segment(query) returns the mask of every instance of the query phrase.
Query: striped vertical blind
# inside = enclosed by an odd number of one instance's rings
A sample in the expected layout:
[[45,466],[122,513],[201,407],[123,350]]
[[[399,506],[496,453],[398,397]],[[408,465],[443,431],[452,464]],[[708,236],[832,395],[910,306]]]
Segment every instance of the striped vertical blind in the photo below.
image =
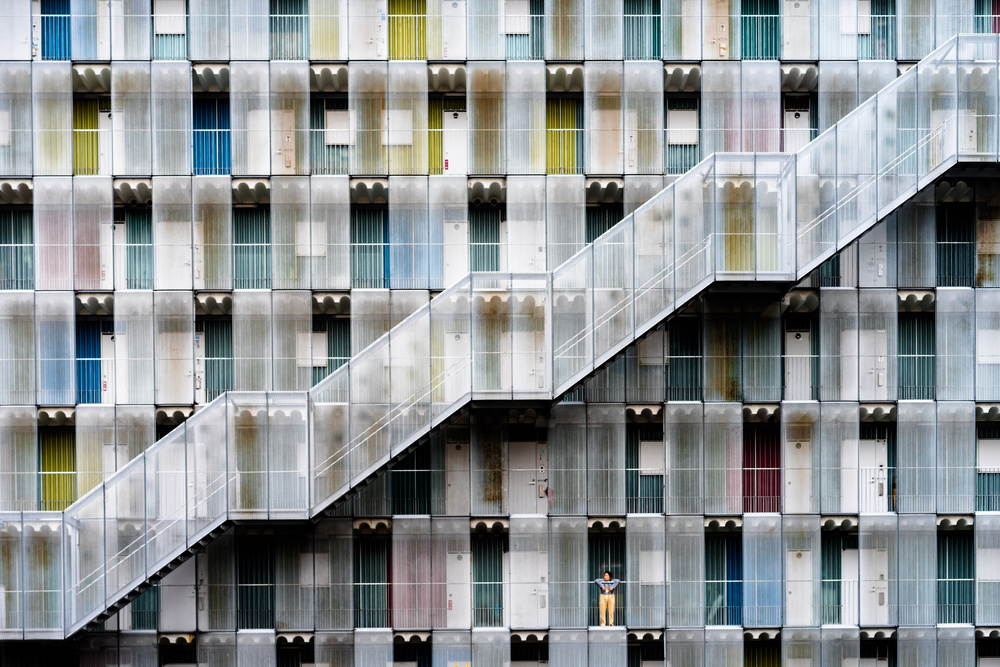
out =
[[273,540],[267,537],[253,536],[242,536],[236,540],[237,578],[237,629],[266,629],[275,627],[275,557]]
[[996,0],[975,0],[975,13],[974,32],[984,34],[1000,33],[1000,9]]
[[[350,318],[331,318],[321,319],[316,317],[313,321],[313,332],[325,332],[327,336],[327,363],[326,367],[318,366],[313,366],[313,385],[317,383],[348,361],[351,355],[350,338]],[[313,350],[314,358],[318,351]]]
[[503,212],[500,207],[488,207],[476,206],[469,209],[470,271],[500,271],[500,231]]
[[126,289],[152,289],[154,268],[153,261],[153,246],[152,213],[150,208],[125,209],[126,256]]
[[131,616],[131,630],[157,630],[158,624],[160,601],[160,589],[159,584],[155,584],[137,596],[129,605]]
[[426,60],[426,0],[388,0],[388,19],[389,59],[394,60]]
[[670,324],[668,339],[669,364],[667,369],[668,375],[668,399],[672,401],[685,401],[702,400],[702,363],[701,320],[695,317],[673,318]]
[[99,156],[98,125],[99,103],[98,99],[75,99],[73,103],[73,139],[74,175],[95,175],[99,173]]
[[842,620],[842,606],[843,574],[842,570],[843,552],[849,549],[858,550],[858,534],[846,534],[838,532],[823,532],[821,547],[821,596],[822,600],[821,617],[822,624],[840,624]]
[[779,423],[745,423],[743,431],[743,492],[744,496],[743,509],[744,513],[757,512],[781,512],[781,460]]
[[620,202],[615,204],[604,204],[597,206],[590,206],[586,207],[585,221],[586,226],[585,235],[586,243],[591,243],[624,218],[623,206]]
[[574,174],[583,173],[583,108],[582,99],[575,97],[554,97],[546,100],[546,148],[547,174]]
[[309,56],[309,25],[308,6],[306,0],[270,0],[270,55],[273,60],[306,60]]
[[428,445],[416,449],[405,456],[394,466],[390,472],[392,514],[409,515],[431,515],[431,450]]
[[[529,0],[529,15],[526,20],[528,33],[514,32],[508,25],[506,37],[506,60],[544,60],[544,0]],[[524,19],[515,18],[515,23],[521,23]],[[514,15],[508,15],[508,22]]]
[[976,272],[976,243],[975,239],[976,207],[974,203],[957,202],[937,204],[936,212],[937,235],[936,254],[937,285],[944,287],[972,287]]
[[227,175],[231,173],[230,116],[229,101],[227,97],[196,97],[192,100],[193,120],[194,175]]
[[[976,511],[1000,511],[1000,468],[986,467],[982,462],[982,454],[977,451],[976,500]],[[1000,423],[978,423],[976,429],[977,433],[977,448],[985,446],[978,444],[978,440],[1000,440]]]
[[939,623],[973,623],[973,614],[975,606],[975,548],[973,531],[969,530],[938,532],[937,548],[938,608],[937,619]]
[[70,0],[41,0],[40,8],[42,28],[42,60],[69,60],[71,56],[71,15]]
[[661,56],[661,9],[660,0],[624,0],[624,36],[623,43],[625,60],[659,60]]
[[473,627],[500,627],[504,626],[503,593],[503,555],[507,550],[507,536],[495,535],[477,536],[472,538],[472,566],[473,586],[472,590],[473,618]]
[[929,400],[934,398],[935,388],[935,327],[932,313],[900,313],[898,324],[898,388],[900,400]]
[[718,535],[706,535],[705,542],[706,625],[742,625],[742,551],[741,536],[737,534],[720,534]]
[[352,207],[350,236],[351,250],[351,288],[377,289],[386,288],[388,272],[386,246],[388,240],[387,209],[382,207]]
[[388,627],[388,583],[389,561],[389,540],[381,536],[356,536],[354,540],[354,554],[353,565],[355,628],[379,628]]
[[27,290],[34,289],[34,267],[33,226],[32,212],[30,210],[0,209],[0,290]]
[[102,359],[101,351],[102,341],[102,334],[113,332],[113,322],[109,320],[90,320],[88,321],[78,321],[76,327],[76,364],[77,386],[77,403],[90,404],[101,402]]
[[233,273],[235,289],[271,289],[271,246],[270,209],[266,207],[233,209]]
[[742,56],[744,60],[776,60],[779,56],[779,37],[780,37],[778,0],[742,0],[740,11]]
[[206,401],[211,401],[224,392],[233,388],[234,382],[233,350],[232,337],[232,320],[225,320],[205,320],[201,323],[204,336]]
[[896,60],[896,0],[872,0],[870,7],[871,14],[870,19],[869,32],[865,34],[859,34],[857,42],[858,50],[857,56],[859,60]]
[[44,511],[62,511],[76,500],[77,489],[75,435],[72,429],[39,429],[40,483],[40,501],[39,510]]

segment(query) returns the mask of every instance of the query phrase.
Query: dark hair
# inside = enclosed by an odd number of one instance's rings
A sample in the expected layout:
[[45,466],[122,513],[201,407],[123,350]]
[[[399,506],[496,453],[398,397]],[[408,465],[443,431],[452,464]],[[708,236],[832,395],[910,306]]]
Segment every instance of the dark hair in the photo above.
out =
[[609,577],[613,577],[613,575],[610,570],[605,570],[603,574],[605,574],[609,576]]

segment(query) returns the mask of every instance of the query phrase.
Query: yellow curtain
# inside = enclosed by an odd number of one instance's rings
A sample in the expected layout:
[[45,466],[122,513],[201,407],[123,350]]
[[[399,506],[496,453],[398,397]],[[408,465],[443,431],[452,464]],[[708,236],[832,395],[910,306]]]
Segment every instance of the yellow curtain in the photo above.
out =
[[388,4],[389,24],[389,58],[393,60],[426,60],[426,0],[389,0]]
[[46,432],[39,432],[40,453],[41,489],[41,511],[62,511],[77,499],[75,435],[72,431],[62,431]]
[[581,100],[573,98],[556,98],[546,100],[546,172],[550,174],[578,174],[578,135]]
[[74,174],[81,175],[98,175],[98,101],[94,99],[74,100],[73,113],[73,128]]

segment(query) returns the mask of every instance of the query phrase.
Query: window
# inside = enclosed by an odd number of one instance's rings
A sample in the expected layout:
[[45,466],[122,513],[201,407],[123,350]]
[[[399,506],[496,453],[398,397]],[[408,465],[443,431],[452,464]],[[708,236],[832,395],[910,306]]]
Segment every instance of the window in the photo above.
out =
[[663,428],[661,423],[628,423],[626,433],[626,479],[627,513],[662,513],[665,467],[663,436]]
[[[894,60],[896,56],[896,0],[856,0],[858,51],[858,60]],[[851,13],[846,15],[849,21],[853,18],[853,4],[855,0],[841,0],[842,12],[842,25],[845,19],[845,4]]]
[[976,501],[976,511],[1000,511],[1000,423],[985,422],[977,424]]
[[153,0],[153,58],[159,60],[183,60],[187,58],[186,32],[187,24],[186,0]]
[[[589,574],[588,581],[589,615],[588,626],[599,626],[599,589],[592,581],[603,578],[604,571],[610,571],[613,579],[627,580],[625,568],[625,533],[620,531],[604,533],[591,532],[588,537]],[[614,592],[615,597],[614,626],[619,627],[627,625],[626,608],[626,584],[621,582]]]
[[230,118],[229,97],[218,97],[196,96],[192,101],[193,116],[194,175],[227,175],[231,173]]
[[0,290],[29,290],[34,288],[34,275],[33,222],[31,209],[12,209],[0,209]]
[[508,60],[544,60],[544,0],[505,0],[504,6],[505,16],[506,56]]
[[76,402],[82,404],[114,404],[114,324],[111,319],[103,318],[78,319],[76,326],[76,359],[77,393]]
[[976,214],[976,204],[971,203],[939,203],[936,208],[937,239],[936,250],[937,285],[944,287],[973,287],[976,269],[976,243],[975,236]]
[[350,232],[351,254],[351,287],[358,289],[378,289],[387,287],[388,267],[388,255],[385,250],[388,240],[388,210],[384,207],[366,207],[358,206],[351,209],[351,227]]
[[659,60],[661,56],[661,7],[660,0],[624,0],[624,36],[623,43],[625,60]]
[[390,472],[392,515],[431,515],[432,493],[431,448],[425,445],[417,448],[406,455],[393,466]]
[[760,512],[781,512],[781,472],[780,429],[778,423],[745,423],[743,430],[743,513]]
[[1000,33],[1000,0],[975,0],[975,20],[974,29],[976,33]]
[[546,149],[547,167],[546,174],[583,174],[583,152],[584,148],[583,129],[583,110],[582,97],[561,96],[547,98],[546,115]]
[[857,534],[837,531],[825,531],[821,537],[821,624],[857,625],[857,594],[859,582],[858,538]]
[[41,48],[43,60],[69,60],[71,56],[71,5],[70,0],[41,0],[40,8],[41,18]]
[[508,542],[507,535],[474,535],[471,542],[472,551],[473,605],[473,627],[504,627],[503,590],[505,555],[508,551]]
[[40,499],[39,510],[44,511],[62,511],[77,499],[76,446],[74,429],[70,428],[39,428],[38,433],[39,443]]
[[934,398],[935,390],[935,331],[933,313],[900,313],[898,325],[898,380],[900,400],[929,400]]
[[937,537],[937,568],[938,588],[937,592],[938,606],[937,619],[939,623],[973,623],[975,603],[975,548],[973,532],[969,530],[957,530],[949,531],[939,530]]
[[667,379],[668,401],[696,401],[702,398],[702,351],[701,320],[697,317],[677,317],[670,322],[667,345],[669,356],[667,366]]
[[232,321],[228,318],[201,318],[196,321],[195,346],[196,379],[195,386],[197,403],[208,403],[234,386],[234,375],[232,334]]
[[426,60],[426,0],[388,0],[389,60]]
[[315,175],[344,175],[348,174],[349,148],[352,142],[347,97],[343,95],[323,97],[314,96],[311,101],[310,113],[311,144],[310,149],[311,173]]
[[251,208],[233,208],[233,265],[234,289],[270,289],[271,281],[271,242],[269,207],[255,207]]
[[135,597],[129,605],[131,626],[131,630],[157,630],[158,622],[160,602],[160,591],[159,584],[155,584]]
[[501,226],[503,221],[504,209],[499,206],[494,207],[474,206],[469,209],[469,227],[470,271],[501,271],[500,253],[501,247]]
[[779,7],[778,0],[742,0],[741,7],[741,34],[742,56],[743,60],[776,60],[779,56]]
[[[350,318],[326,318],[314,317],[312,330],[310,362],[313,368],[313,384],[315,385],[349,360],[351,356]],[[302,359],[304,355],[300,354],[298,358]]]
[[122,208],[115,208],[115,245],[124,248],[124,253],[120,252],[116,257],[116,261],[120,262],[124,261],[125,289],[147,290],[153,288],[154,267],[153,262],[153,238],[151,209],[147,207],[136,207]]
[[388,539],[381,535],[355,535],[354,542],[353,576],[354,586],[354,627],[359,628],[381,628],[388,627],[388,570],[390,543]]
[[[432,663],[432,646],[429,642],[425,642],[410,644],[397,643],[393,643],[392,654],[392,660],[386,667],[431,667]],[[460,664],[455,661],[448,664]]]
[[270,54],[272,60],[308,60],[308,37],[309,33],[308,16],[308,6],[306,0],[270,0]]
[[684,174],[700,161],[700,129],[699,100],[695,97],[676,97],[672,96],[666,99],[666,119],[665,123],[666,143],[666,173],[671,174]]
[[267,629],[275,627],[275,557],[273,540],[266,537],[239,536],[236,543],[237,577],[237,629]]
[[585,240],[589,245],[624,218],[623,205],[618,203],[587,206],[585,212]]
[[73,105],[73,131],[74,175],[105,175],[111,173],[111,106],[109,97],[75,98]]
[[731,534],[708,534],[705,538],[706,625],[742,625],[742,542],[740,533]]

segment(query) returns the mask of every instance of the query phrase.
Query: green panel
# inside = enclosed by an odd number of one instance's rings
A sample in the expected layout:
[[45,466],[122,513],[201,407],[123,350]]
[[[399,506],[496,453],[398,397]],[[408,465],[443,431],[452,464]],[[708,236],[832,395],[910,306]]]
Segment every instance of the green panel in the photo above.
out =
[[33,239],[33,227],[32,212],[28,210],[2,209],[0,213],[0,290],[29,290],[34,288]]
[[388,583],[389,541],[382,536],[356,536],[354,542],[354,559],[353,563],[355,628],[375,628],[388,627]]
[[351,288],[372,289],[386,288],[386,236],[387,232],[386,209],[373,207],[351,207]]
[[74,175],[97,175],[99,166],[98,116],[99,112],[98,99],[75,99],[73,105],[73,129]]
[[[588,542],[588,560],[589,564],[588,589],[589,611],[589,626],[599,626],[598,614],[599,610],[599,589],[592,581],[603,577],[604,570],[610,570],[612,578],[617,578],[625,582],[628,578],[625,568],[625,533],[590,534]],[[615,605],[614,626],[627,626],[626,605],[627,583],[621,583],[615,590]]]
[[389,60],[426,60],[426,0],[388,0]]
[[492,535],[476,536],[472,540],[473,610],[473,627],[504,627],[503,612],[503,555],[507,548],[507,541],[505,536]]
[[682,317],[673,319],[669,325],[668,342],[669,363],[668,368],[668,401],[696,401],[702,398],[702,365],[701,320],[697,317]]
[[654,513],[658,514],[663,512],[663,475],[640,474],[639,463],[639,441],[663,441],[663,428],[661,423],[640,424],[630,422],[626,427],[626,492],[628,513]]
[[254,537],[242,536],[237,539],[237,629],[266,629],[275,627],[275,560],[273,539],[268,537]]
[[269,213],[269,207],[255,207],[253,208],[234,208],[233,213],[233,265],[234,289],[270,289],[271,281],[271,239]]
[[310,104],[310,130],[311,140],[310,151],[311,173],[315,175],[348,175],[349,155],[349,148],[348,144],[340,145],[327,145],[325,132],[326,128],[326,111],[345,111],[349,108],[346,96],[324,98],[320,97],[313,97]]
[[661,9],[660,0],[624,0],[624,22],[623,26],[624,38],[623,43],[625,60],[659,60],[661,56]]
[[151,210],[147,208],[130,209],[125,210],[126,254],[126,285],[128,289],[153,289],[154,266],[153,261],[153,234]]
[[474,207],[469,209],[470,263],[470,271],[500,271],[500,232],[503,213],[500,207]]
[[159,583],[139,594],[130,604],[131,622],[131,630],[156,630],[158,626],[158,620],[160,605],[160,592]]
[[743,60],[777,60],[779,56],[780,21],[778,5],[778,0],[742,0],[741,9],[741,34],[742,56]]
[[233,388],[234,379],[232,335],[232,320],[206,320],[201,323],[204,335],[206,400],[211,401],[224,392]]
[[934,398],[935,388],[935,331],[933,314],[923,313],[900,313],[898,320],[898,383],[900,400],[930,400]]
[[621,203],[596,206],[589,206],[585,208],[586,213],[585,220],[586,224],[585,237],[586,243],[591,243],[624,218],[623,206]]
[[583,108],[582,99],[575,97],[557,97],[547,99],[546,110],[546,148],[547,174],[576,174],[583,173]]
[[61,430],[41,429],[39,433],[40,465],[40,511],[62,511],[77,499],[77,484],[76,461],[75,434],[73,430]]
[[974,287],[976,266],[975,230],[976,220],[976,205],[972,203],[947,203],[938,205],[936,211],[937,233],[936,255],[937,285],[947,287]]
[[973,614],[975,603],[975,549],[973,532],[969,530],[948,532],[938,532],[937,562],[938,566],[938,623],[973,623]]

